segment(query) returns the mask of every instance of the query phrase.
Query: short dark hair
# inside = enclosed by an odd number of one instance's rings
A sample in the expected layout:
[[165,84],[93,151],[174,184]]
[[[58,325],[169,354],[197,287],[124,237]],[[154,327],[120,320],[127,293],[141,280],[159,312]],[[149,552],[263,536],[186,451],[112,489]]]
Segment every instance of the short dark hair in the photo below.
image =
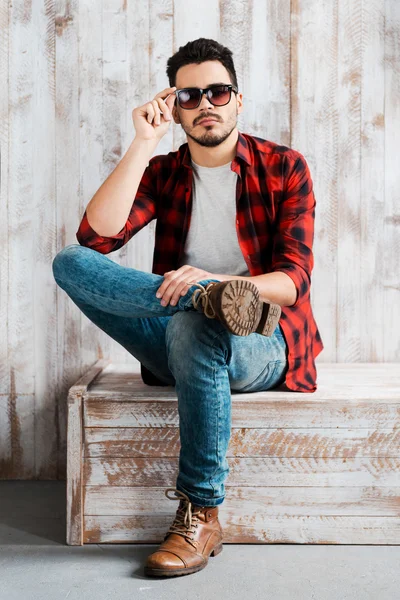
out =
[[178,51],[168,59],[166,72],[168,77],[170,86],[176,86],[176,76],[178,69],[185,65],[194,63],[199,64],[206,61],[217,60],[222,63],[228,72],[232,84],[238,87],[237,79],[231,50],[212,39],[202,37],[190,42],[183,46],[180,46]]

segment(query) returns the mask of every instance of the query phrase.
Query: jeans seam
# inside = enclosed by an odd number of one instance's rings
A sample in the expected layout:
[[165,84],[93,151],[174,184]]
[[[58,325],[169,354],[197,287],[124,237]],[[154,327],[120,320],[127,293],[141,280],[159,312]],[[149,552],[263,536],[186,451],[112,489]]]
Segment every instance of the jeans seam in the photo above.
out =
[[217,466],[212,475],[210,475],[210,484],[213,490],[213,497],[217,496],[216,495],[216,489],[212,481],[212,479],[219,465],[219,439],[220,435],[219,426],[219,405],[220,407],[219,392],[216,377],[216,373],[215,358],[214,343],[212,349],[212,354],[213,376],[214,384],[216,392],[217,399],[216,420],[216,429],[217,433],[216,448],[216,462]]
[[[131,306],[131,303],[127,302],[124,301],[117,298],[113,298],[112,296],[104,295],[100,294],[95,291],[90,291],[89,289],[89,293],[104,299],[108,299],[117,301],[122,304],[127,306]],[[59,278],[54,277],[54,278],[56,282],[67,283],[68,285],[73,287],[79,290],[83,290],[86,291],[82,287],[75,285],[77,284],[72,283],[68,280],[64,280]]]
[[[220,403],[221,402],[217,401],[217,439],[216,450],[217,466],[212,474],[210,475],[209,482],[213,490],[213,497],[220,497],[216,495],[216,490],[212,480],[215,474],[219,467],[219,452],[220,430]],[[222,335],[223,335],[227,332],[224,330],[216,334],[213,340],[212,349],[213,376],[214,384],[217,394],[217,399],[219,395],[219,392],[216,377],[215,354],[215,348],[217,339]]]

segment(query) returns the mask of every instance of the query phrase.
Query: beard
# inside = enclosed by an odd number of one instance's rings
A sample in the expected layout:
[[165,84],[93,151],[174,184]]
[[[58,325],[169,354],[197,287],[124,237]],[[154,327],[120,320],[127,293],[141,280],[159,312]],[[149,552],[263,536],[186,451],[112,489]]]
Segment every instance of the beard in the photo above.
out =
[[199,134],[192,134],[193,130],[195,130],[197,126],[193,127],[186,127],[181,121],[181,125],[187,136],[189,137],[202,147],[216,147],[225,141],[236,127],[237,125],[237,112],[234,119],[230,119],[230,123],[226,124],[225,125],[224,131],[217,131],[216,127],[221,127],[221,125],[215,125],[203,126],[204,132]]

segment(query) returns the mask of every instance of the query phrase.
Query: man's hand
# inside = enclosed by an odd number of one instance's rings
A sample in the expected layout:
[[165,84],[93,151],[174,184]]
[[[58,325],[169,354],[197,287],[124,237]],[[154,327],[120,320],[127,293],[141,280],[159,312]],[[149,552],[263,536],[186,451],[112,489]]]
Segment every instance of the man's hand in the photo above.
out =
[[166,133],[172,121],[172,111],[176,98],[175,91],[177,88],[176,86],[166,88],[155,95],[154,99],[134,109],[132,113],[133,122],[136,134],[136,138],[144,140],[160,140]]
[[178,270],[174,270],[164,273],[164,280],[159,289],[157,290],[156,295],[158,298],[162,298],[161,303],[163,306],[167,306],[169,302],[172,306],[176,305],[180,297],[185,295],[192,284],[205,279],[218,279],[218,277],[208,271],[187,265],[183,265]]

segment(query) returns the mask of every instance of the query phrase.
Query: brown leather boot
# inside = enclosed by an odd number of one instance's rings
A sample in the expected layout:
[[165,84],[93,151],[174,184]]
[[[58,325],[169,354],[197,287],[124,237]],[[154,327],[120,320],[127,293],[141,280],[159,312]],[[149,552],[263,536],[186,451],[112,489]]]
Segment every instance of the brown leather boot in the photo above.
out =
[[[174,521],[165,535],[164,540],[156,551],[148,556],[144,569],[145,575],[156,576],[175,576],[191,574],[204,568],[208,563],[208,556],[215,556],[221,552],[223,547],[222,543],[223,533],[218,517],[218,506],[197,506],[190,501],[187,495],[175,488],[167,488],[165,494],[169,499],[176,500],[181,498]],[[175,497],[168,496],[168,491],[175,491]]]
[[211,282],[204,287],[199,283],[193,283],[201,289],[195,290],[192,296],[192,304],[199,312],[203,312],[208,318],[216,318],[220,321],[233,333],[240,336],[246,336],[254,332],[268,337],[272,335],[279,321],[281,314],[281,305],[261,301],[258,288],[251,281],[239,280],[229,280],[221,282]]

